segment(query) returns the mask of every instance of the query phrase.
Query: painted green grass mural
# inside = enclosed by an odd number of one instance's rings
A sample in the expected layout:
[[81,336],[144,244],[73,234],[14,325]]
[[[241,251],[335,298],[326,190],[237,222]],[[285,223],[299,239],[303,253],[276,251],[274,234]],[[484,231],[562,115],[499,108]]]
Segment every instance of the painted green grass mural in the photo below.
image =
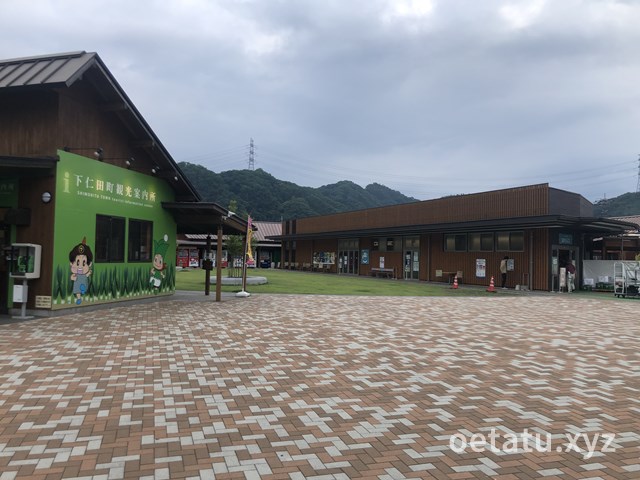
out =
[[[94,265],[94,269],[89,281],[89,287],[87,293],[83,295],[81,304],[90,303],[99,303],[172,293],[175,289],[175,266],[167,265],[165,269],[165,276],[159,289],[155,289],[151,281],[150,266],[146,264],[137,266],[107,265]],[[53,305],[66,306],[76,304],[77,300],[73,292],[73,283],[67,266],[63,267],[57,266],[54,273],[52,299]]]

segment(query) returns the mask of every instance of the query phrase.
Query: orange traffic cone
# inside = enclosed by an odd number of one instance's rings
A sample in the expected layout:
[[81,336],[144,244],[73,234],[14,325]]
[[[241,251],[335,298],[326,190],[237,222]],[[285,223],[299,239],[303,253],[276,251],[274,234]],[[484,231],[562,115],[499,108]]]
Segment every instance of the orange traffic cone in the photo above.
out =
[[494,278],[495,277],[491,276],[490,284],[488,289],[485,291],[489,292],[496,293],[496,291],[494,283]]
[[451,288],[454,289],[458,289],[458,278],[457,273],[454,278],[453,284]]

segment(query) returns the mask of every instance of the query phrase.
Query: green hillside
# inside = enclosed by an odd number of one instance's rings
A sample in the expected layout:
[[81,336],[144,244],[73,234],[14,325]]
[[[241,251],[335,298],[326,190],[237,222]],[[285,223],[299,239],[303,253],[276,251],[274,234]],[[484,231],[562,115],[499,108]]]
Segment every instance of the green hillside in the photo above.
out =
[[621,216],[640,215],[640,193],[625,193],[625,194],[609,199],[598,200],[594,205],[594,215],[598,217],[614,217]]
[[280,180],[261,169],[253,170],[234,170],[218,173],[213,172],[202,166],[182,161],[179,166],[206,202],[207,200],[227,207],[233,199],[237,202],[239,214],[250,212],[254,218],[265,221],[278,221],[282,218],[298,218],[417,201],[385,186],[375,183],[363,188],[348,180],[316,188],[300,186],[290,182]]

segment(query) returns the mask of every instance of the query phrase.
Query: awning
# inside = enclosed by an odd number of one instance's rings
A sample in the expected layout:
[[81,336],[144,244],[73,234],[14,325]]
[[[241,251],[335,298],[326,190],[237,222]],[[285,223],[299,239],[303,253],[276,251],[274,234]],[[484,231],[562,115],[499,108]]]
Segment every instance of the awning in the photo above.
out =
[[485,220],[477,221],[398,226],[378,228],[324,232],[293,234],[267,237],[274,240],[296,240],[330,238],[372,237],[390,235],[415,235],[431,233],[443,233],[474,232],[509,230],[518,230],[544,228],[558,228],[579,230],[586,233],[609,235],[637,229],[637,225],[627,222],[605,218],[585,217],[573,217],[558,215],[536,216]]
[[247,222],[232,212],[215,203],[205,202],[162,202],[162,207],[168,211],[171,212],[177,224],[177,233],[183,233],[216,234],[220,225],[222,225],[224,235],[231,235],[246,234],[247,228]]
[[15,178],[32,177],[45,177],[54,175],[58,159],[50,157],[28,157],[6,156],[0,156],[0,177],[11,177]]

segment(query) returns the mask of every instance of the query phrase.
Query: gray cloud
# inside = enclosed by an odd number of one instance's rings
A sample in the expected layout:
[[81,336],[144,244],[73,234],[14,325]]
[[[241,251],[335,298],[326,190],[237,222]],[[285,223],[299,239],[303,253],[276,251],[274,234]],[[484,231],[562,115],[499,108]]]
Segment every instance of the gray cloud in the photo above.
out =
[[327,1],[109,1],[81,2],[77,0],[37,1],[2,0],[0,57],[7,58],[81,49],[98,52],[175,158],[200,163],[216,171],[246,167],[248,137],[256,139],[258,166],[283,179],[314,187],[348,178],[358,183],[380,182],[419,199],[542,182],[581,193],[593,201],[636,189],[640,59],[635,50],[640,41],[640,6],[635,2],[596,0],[466,2],[461,0]]

